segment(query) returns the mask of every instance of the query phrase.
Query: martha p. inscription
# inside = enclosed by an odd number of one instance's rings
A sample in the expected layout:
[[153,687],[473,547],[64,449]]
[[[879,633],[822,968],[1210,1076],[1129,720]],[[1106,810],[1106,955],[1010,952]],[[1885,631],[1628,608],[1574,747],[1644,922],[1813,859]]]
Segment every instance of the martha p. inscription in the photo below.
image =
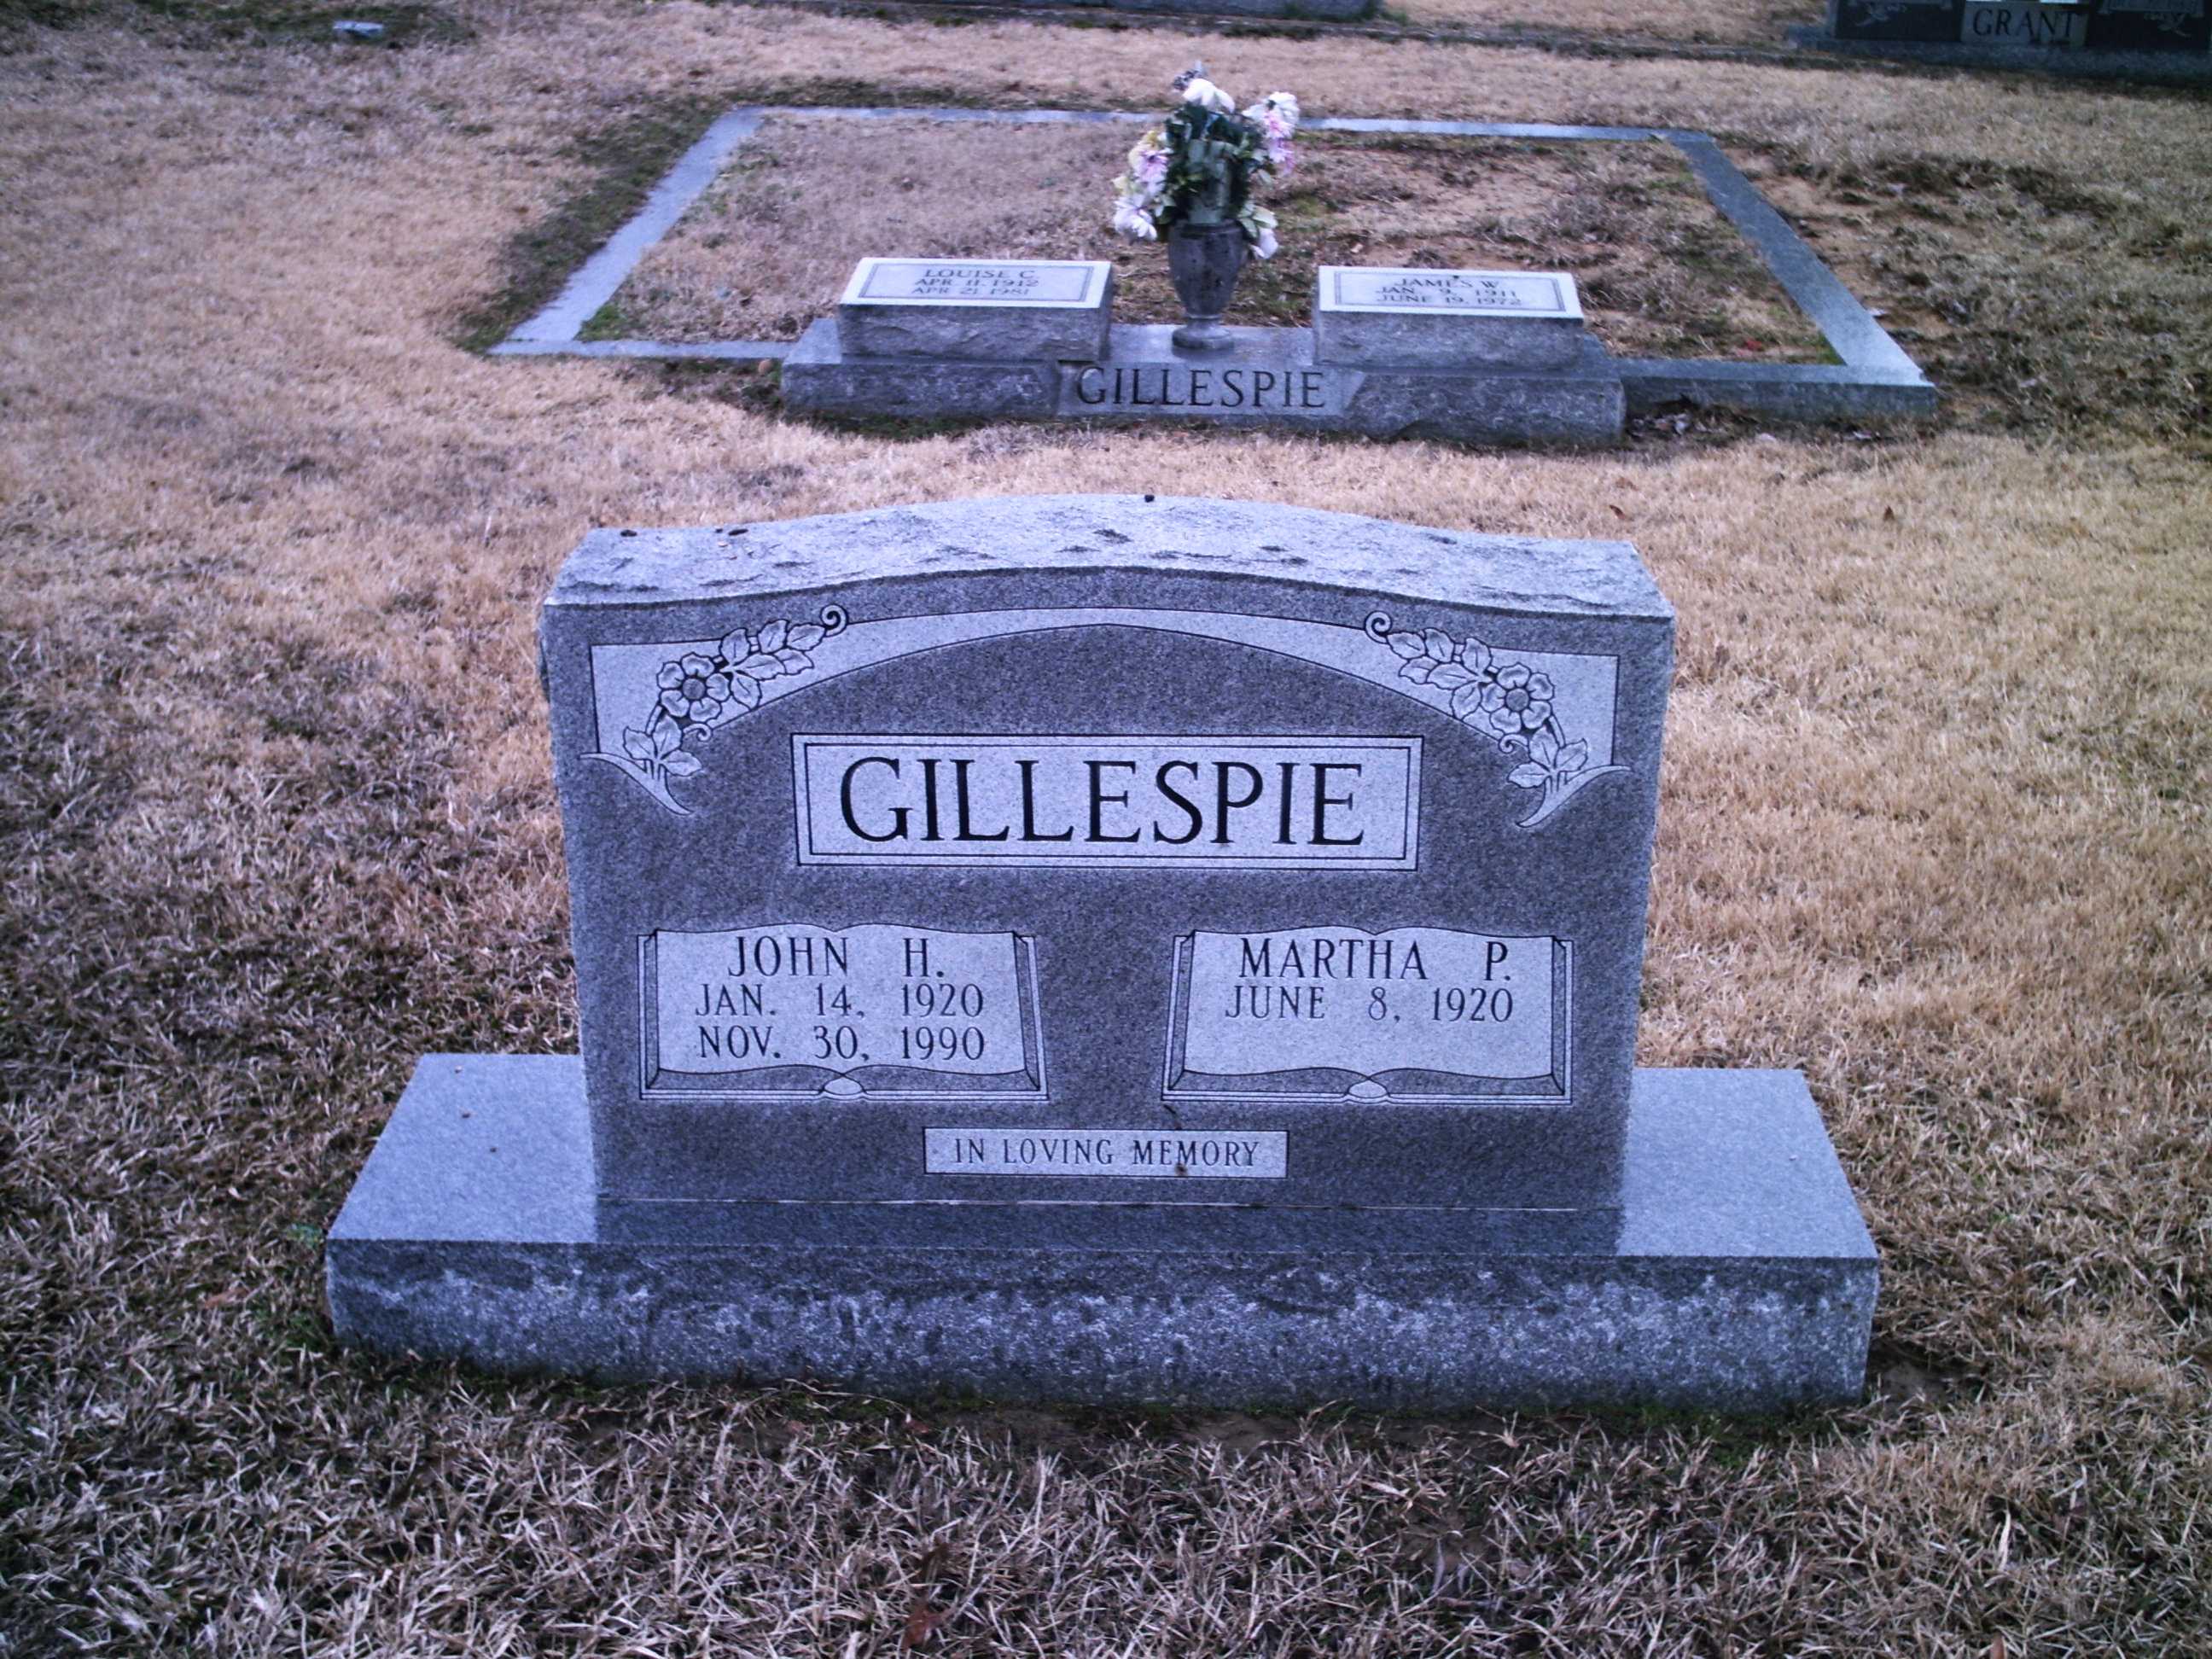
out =
[[777,1097],[1033,1097],[1043,1089],[1030,940],[1012,933],[952,933],[885,924],[835,929],[789,925],[713,933],[658,932],[641,939],[641,987],[645,1029],[655,1039],[645,1057],[646,1092]]
[[1503,938],[1425,927],[1370,933],[1346,927],[1308,927],[1262,933],[1197,933],[1179,943],[1166,1091],[1170,1098],[1272,1097],[1418,1100],[1430,1104],[1507,1099],[1523,1104],[1567,1099],[1572,946],[1554,937]]

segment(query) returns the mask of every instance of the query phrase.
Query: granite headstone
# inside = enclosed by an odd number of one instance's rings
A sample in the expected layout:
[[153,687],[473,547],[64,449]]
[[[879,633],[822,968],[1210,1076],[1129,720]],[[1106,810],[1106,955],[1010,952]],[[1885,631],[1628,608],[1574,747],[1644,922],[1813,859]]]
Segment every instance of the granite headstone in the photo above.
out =
[[[1850,1391],[1873,1291],[1844,1189],[1814,1169],[1821,1261],[1784,1239],[1721,1289],[1710,1263],[1637,1267],[1622,1251],[1681,1219],[1647,1197],[1680,1136],[1651,1126],[1711,1092],[1632,1070],[1673,614],[1627,544],[1519,541],[1222,501],[1039,496],[693,531],[595,531],[570,558],[544,611],[542,647],[569,866],[584,1077],[558,1110],[587,1114],[592,1190],[586,1255],[480,1326],[479,1356],[575,1352],[579,1300],[645,1322],[582,1344],[583,1370],[804,1370],[878,1387],[1103,1398],[1808,1398]],[[332,1306],[363,1340],[441,1345],[399,1287],[430,1258],[341,1270],[365,1235],[342,1224],[333,1242]],[[1408,1352],[1407,1321],[1490,1322],[1505,1346],[1486,1356]],[[426,1065],[412,1121],[441,1120],[483,1059]],[[1591,1358],[1590,1306],[1662,1335]],[[1804,1141],[1802,1084],[1757,1086],[1779,1134]],[[1748,1357],[1697,1357],[1706,1328],[1744,1334],[1774,1328]],[[1279,1326],[1272,1359],[1248,1353],[1255,1304]],[[566,1334],[515,1338],[532,1318]]]
[[[716,1204],[830,1200],[1448,1206],[1516,1243],[1558,1249],[1611,1243],[1631,1066],[1671,624],[1666,606],[1626,547],[1596,544],[1547,561],[1575,601],[1498,603],[1501,583],[1418,599],[1322,580],[1287,519],[1278,568],[1222,574],[1155,565],[1135,593],[1105,537],[1061,536],[1048,562],[947,553],[908,573],[881,573],[880,544],[843,524],[715,534],[599,532],[578,551],[546,613],[545,647],[569,857],[586,1062],[605,1200],[624,1228],[711,1227]],[[1178,515],[1201,559],[1209,515],[1226,525],[1253,512],[1133,503],[1135,517]],[[994,541],[1025,520],[1032,546],[1060,526],[1024,502],[997,509]],[[1198,1159],[1147,1164],[1143,1148],[1164,1135],[1201,1137]],[[1438,538],[1430,562],[1439,575],[1467,562],[1463,541]],[[644,606],[609,592],[642,580],[659,596]]]

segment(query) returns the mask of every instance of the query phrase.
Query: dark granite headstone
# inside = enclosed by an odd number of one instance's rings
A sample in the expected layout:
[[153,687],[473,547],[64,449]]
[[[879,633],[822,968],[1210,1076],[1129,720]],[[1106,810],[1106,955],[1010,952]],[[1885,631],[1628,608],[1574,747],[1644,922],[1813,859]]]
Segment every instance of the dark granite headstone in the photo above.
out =
[[2168,53],[2204,53],[2212,40],[2212,28],[2209,28],[2206,0],[2100,0],[2087,22],[2088,45],[2094,49]]
[[1830,30],[1837,39],[1871,41],[1948,43],[1959,40],[1965,0],[1829,0]]
[[2187,68],[2188,59],[2204,57],[2212,40],[2204,0],[2084,0],[2079,4],[2051,3],[2051,0],[1828,0],[1826,26],[1820,31],[1800,27],[1789,31],[1796,42],[1940,62],[2019,66],[2033,64],[2062,71],[2125,75],[2142,71],[2160,79],[2177,75],[2201,81],[2202,67]]
[[[1667,1237],[1668,1216],[1625,1219],[1632,1114],[1654,1085],[1631,1074],[1673,615],[1628,544],[1482,537],[1283,507],[1190,499],[1035,496],[717,529],[595,531],[568,561],[544,611],[542,647],[569,865],[592,1184],[590,1273],[629,1274],[640,1249],[696,1263],[637,1311],[665,1344],[679,1306],[690,1334],[652,1361],[617,1342],[598,1370],[762,1365],[760,1342],[827,1295],[944,1357],[935,1383],[1079,1397],[1291,1393],[1444,1401],[1484,1391],[1469,1384],[1279,1376],[1228,1356],[1241,1306],[1284,1272],[1324,1273],[1310,1339],[1357,1351],[1369,1262],[1412,1255],[1428,1303],[1493,1299],[1510,1262],[1516,1343],[1558,1343],[1563,1283],[1610,1284],[1626,1237]],[[1829,1330],[1790,1398],[1837,1393],[1835,1361],[1871,1309],[1870,1269],[1802,1282],[1790,1319]],[[773,1364],[913,1388],[915,1355],[779,1337]],[[975,1328],[948,1334],[906,1278],[916,1251],[937,1263],[927,1305],[963,1294],[1011,1302]],[[1115,1382],[1056,1344],[1071,1318],[1128,1349]],[[1692,1275],[1693,1323],[1733,1296]],[[1593,1392],[1561,1358],[1553,1398]],[[1642,1166],[1683,1155],[1646,1128]],[[732,1290],[732,1272],[806,1290]],[[418,1087],[462,1090],[436,1065]]]

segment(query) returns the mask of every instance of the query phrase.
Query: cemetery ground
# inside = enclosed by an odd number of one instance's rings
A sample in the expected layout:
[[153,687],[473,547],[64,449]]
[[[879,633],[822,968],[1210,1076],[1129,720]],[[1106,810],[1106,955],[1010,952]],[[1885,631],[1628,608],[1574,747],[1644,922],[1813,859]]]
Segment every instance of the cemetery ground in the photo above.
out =
[[[2212,1652],[2212,416],[2206,385],[2212,137],[2200,96],[2035,81],[993,22],[959,27],[672,3],[459,6],[404,51],[230,36],[184,8],[40,12],[0,32],[6,430],[0,452],[0,1652],[292,1654],[2174,1654]],[[321,1310],[319,1240],[419,1052],[573,1048],[562,874],[532,626],[553,567],[588,525],[733,522],[969,494],[1137,489],[1253,497],[1489,532],[1632,538],[1681,613],[1639,1061],[1806,1070],[1884,1252],[1872,1389],[1863,1406],[1760,1421],[1589,1413],[1514,1419],[1011,1411],[972,1400],[898,1405],[801,1386],[598,1389],[335,1352]],[[528,310],[714,112],[744,100],[1146,108],[1197,52],[1238,91],[1293,87],[1317,113],[1675,125],[1713,131],[1947,386],[1946,416],[1924,429],[1771,429],[1694,411],[1638,423],[1625,448],[1580,455],[1077,426],[856,431],[785,418],[761,372],[483,357],[462,349]],[[955,213],[994,183],[957,172],[927,182]]]

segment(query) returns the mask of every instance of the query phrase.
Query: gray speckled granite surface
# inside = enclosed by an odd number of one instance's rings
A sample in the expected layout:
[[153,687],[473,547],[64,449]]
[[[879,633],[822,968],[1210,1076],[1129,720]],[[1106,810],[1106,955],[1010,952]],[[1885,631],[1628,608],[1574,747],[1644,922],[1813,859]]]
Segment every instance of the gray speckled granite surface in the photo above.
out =
[[[604,1199],[624,1237],[726,1238],[730,1204],[766,1200],[1054,1200],[1071,1242],[1121,1205],[1387,1206],[1465,1216],[1498,1248],[1583,1249],[1610,1243],[1632,1047],[1673,617],[1629,544],[1493,538],[1249,502],[1127,496],[988,498],[745,526],[594,532],[572,556],[545,610],[542,641],[568,860],[581,1030]],[[1032,1008],[1026,1044],[1011,1023],[981,1043],[1006,1065],[915,1075],[896,960],[854,970],[847,1005],[824,1012],[835,988],[768,982],[698,955],[798,928],[969,939],[1012,976],[976,1006]],[[1103,1185],[1093,1165],[924,1167],[911,1134],[1256,1137],[1280,1158],[1268,1175],[1139,1176],[1133,1144]],[[1389,986],[1344,973],[1285,1006],[1271,969],[1187,968],[1202,944],[1297,929],[1408,944],[1425,928],[1431,951],[1499,951],[1501,1001],[1440,1006],[1491,971],[1462,955]],[[679,743],[659,699],[735,638],[803,640],[689,738],[678,769],[657,769],[651,734]],[[1528,678],[1537,728],[1502,734],[1479,697],[1491,672]],[[1345,804],[1322,847],[1315,756]],[[1159,793],[1170,775],[1202,781],[1197,805]],[[1274,791],[1231,823],[1231,787]],[[1266,998],[1248,1018],[1231,980]]]
[[592,531],[563,564],[548,603],[556,606],[721,599],[757,589],[780,590],[892,576],[979,570],[1123,569],[1255,575],[1483,605],[1671,620],[1674,613],[1628,542],[1504,537],[1454,532],[1312,509],[1189,496],[1040,495],[966,500],[749,524],[741,537],[724,533],[732,526]]
[[1642,1071],[1635,1075],[1619,1247],[1588,1255],[1518,1255],[1474,1248],[1388,1214],[1280,1216],[1269,1239],[1182,1216],[1146,1238],[1141,1215],[1122,1235],[1039,1245],[1046,1207],[1001,1209],[987,1229],[927,1205],[752,1205],[744,1237],[725,1244],[605,1239],[594,1220],[581,1066],[574,1057],[435,1055],[424,1059],[330,1236],[326,1282],[340,1339],[379,1351],[458,1358],[490,1371],[566,1371],[602,1378],[807,1376],[899,1397],[969,1390],[1004,1399],[1223,1406],[1343,1401],[1389,1410],[1647,1402],[1732,1411],[1768,1411],[1854,1397],[1861,1387],[1878,1276],[1876,1254],[1802,1078],[1781,1072]]

